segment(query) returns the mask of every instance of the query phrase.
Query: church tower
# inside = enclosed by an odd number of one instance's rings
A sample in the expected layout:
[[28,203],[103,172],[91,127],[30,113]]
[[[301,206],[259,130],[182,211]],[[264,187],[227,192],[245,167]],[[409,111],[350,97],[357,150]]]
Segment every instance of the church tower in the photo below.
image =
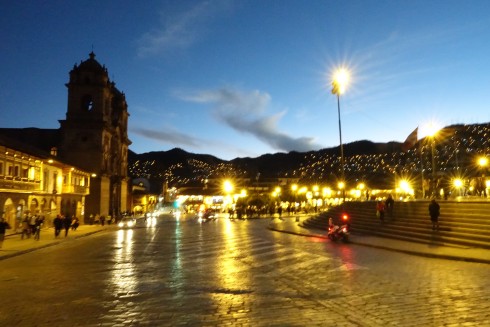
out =
[[110,81],[107,69],[95,59],[95,54],[91,52],[88,59],[73,67],[69,74],[69,81],[66,85],[68,89],[68,101],[66,119],[60,121],[62,140],[60,147],[60,155],[66,160],[92,173],[90,189],[90,195],[86,198],[85,209],[85,216],[100,214],[101,216],[118,215],[123,211],[129,210],[127,201],[128,193],[127,158],[130,141],[127,134],[128,117],[127,106],[125,95],[116,88],[114,82]]

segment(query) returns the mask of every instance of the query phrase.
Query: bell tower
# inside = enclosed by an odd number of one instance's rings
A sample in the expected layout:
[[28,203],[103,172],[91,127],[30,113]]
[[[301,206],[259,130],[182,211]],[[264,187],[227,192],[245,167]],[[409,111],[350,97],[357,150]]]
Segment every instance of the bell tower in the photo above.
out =
[[95,54],[91,52],[88,59],[73,67],[69,74],[69,82],[65,85],[68,89],[68,99],[66,119],[60,121],[60,127],[62,138],[60,149],[61,156],[67,161],[93,173],[90,188],[90,194],[86,199],[85,215],[118,215],[123,211],[128,210],[127,203],[128,190],[127,163],[128,148],[131,143],[127,136],[128,113],[125,95],[117,89],[114,82],[110,81],[107,69],[95,59]]

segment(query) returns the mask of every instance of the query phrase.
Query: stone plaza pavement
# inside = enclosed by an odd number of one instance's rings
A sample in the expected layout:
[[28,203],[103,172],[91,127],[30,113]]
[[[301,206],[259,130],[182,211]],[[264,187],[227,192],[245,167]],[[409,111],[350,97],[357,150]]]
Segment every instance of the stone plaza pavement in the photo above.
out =
[[97,225],[80,225],[75,232],[70,229],[66,238],[64,228],[57,238],[54,237],[54,228],[43,228],[41,231],[39,240],[35,240],[33,236],[22,239],[20,234],[16,234],[6,235],[3,245],[0,249],[0,260],[20,255],[34,251],[43,248],[56,245],[66,241],[88,236],[111,228],[118,228],[114,225],[107,225],[103,226]]
[[[364,235],[357,235],[353,234],[350,238],[350,243],[365,246],[399,252],[414,255],[444,259],[455,260],[490,264],[490,250],[478,248],[442,246],[428,243],[427,244],[410,242]],[[43,248],[59,244],[69,240],[91,235],[109,229],[113,229],[118,228],[114,225],[80,225],[76,231],[70,230],[67,237],[64,236],[64,229],[58,238],[55,238],[53,228],[46,228],[42,230],[39,242],[32,237],[22,240],[20,235],[16,234],[12,235],[7,235],[0,251],[0,260],[30,252]],[[312,237],[327,238],[326,231],[318,230],[311,230],[299,226],[300,220],[308,218],[303,215],[299,217],[286,217],[281,219],[277,218],[272,220],[268,227],[271,230],[306,237]]]
[[[418,243],[365,235],[350,234],[349,242],[353,244],[394,251],[414,255],[436,258],[490,264],[490,250],[481,248],[444,246],[428,243]],[[271,222],[268,228],[275,231],[310,237],[317,237],[327,239],[327,230],[323,231],[319,229],[309,229],[298,226],[301,218],[289,219],[276,219]]]

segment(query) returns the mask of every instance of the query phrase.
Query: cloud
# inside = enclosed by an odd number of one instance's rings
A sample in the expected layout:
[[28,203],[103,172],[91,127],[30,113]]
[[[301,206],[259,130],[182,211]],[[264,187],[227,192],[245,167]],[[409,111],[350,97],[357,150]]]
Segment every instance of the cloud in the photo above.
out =
[[212,105],[214,109],[213,114],[217,120],[222,122],[236,131],[253,136],[262,142],[279,151],[298,151],[302,152],[316,150],[322,148],[312,137],[303,137],[295,138],[285,133],[278,130],[277,124],[286,113],[285,111],[271,115],[265,115],[271,100],[270,94],[258,91],[254,91],[246,93],[235,89],[227,88],[220,88],[222,89],[196,92],[189,94],[179,94],[180,98],[183,100]]
[[158,141],[164,143],[177,146],[188,146],[198,148],[203,141],[187,134],[180,133],[174,130],[158,131],[150,129],[142,128],[132,128],[131,132],[144,137]]
[[[226,155],[225,159],[231,160],[233,158],[247,156],[259,155],[248,149],[242,148],[234,144],[228,144],[220,141],[206,140],[202,138],[197,138],[188,134],[180,133],[174,130],[168,129],[165,131],[156,130],[145,128],[131,128],[130,132],[148,139],[156,141],[161,143],[170,145],[172,147],[187,148],[191,148],[200,152],[204,144],[206,147],[205,151],[214,150],[221,155]],[[211,154],[208,151],[207,154]]]
[[215,16],[229,7],[230,2],[222,0],[212,0],[199,3],[187,11],[171,17],[162,17],[163,25],[148,32],[142,35],[138,42],[138,48],[137,52],[139,57],[149,57],[166,51],[170,49],[181,48],[186,48],[198,41],[201,36],[206,30],[206,24]]

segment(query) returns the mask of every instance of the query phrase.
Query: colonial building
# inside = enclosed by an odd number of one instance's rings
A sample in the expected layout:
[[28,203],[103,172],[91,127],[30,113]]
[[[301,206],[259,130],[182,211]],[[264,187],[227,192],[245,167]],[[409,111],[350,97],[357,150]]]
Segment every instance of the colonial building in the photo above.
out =
[[89,194],[90,180],[90,173],[79,168],[59,161],[55,156],[32,148],[17,141],[0,135],[0,211],[2,215],[10,225],[13,232],[20,226],[24,215],[35,215],[44,216],[46,224],[51,225],[52,221],[57,214],[63,213],[70,216],[83,217],[85,208],[85,197]]
[[85,217],[98,214],[102,216],[113,215],[118,215],[122,212],[130,210],[128,203],[128,188],[127,161],[128,147],[131,143],[127,134],[128,116],[127,105],[124,93],[118,90],[115,85],[109,78],[107,69],[95,59],[95,54],[91,52],[88,59],[73,67],[69,74],[69,80],[66,86],[68,90],[68,105],[65,119],[60,121],[60,129],[38,129],[34,128],[18,129],[0,129],[0,134],[7,135],[48,153],[62,162],[79,167],[83,171],[91,173],[90,194],[86,196],[84,213]]

